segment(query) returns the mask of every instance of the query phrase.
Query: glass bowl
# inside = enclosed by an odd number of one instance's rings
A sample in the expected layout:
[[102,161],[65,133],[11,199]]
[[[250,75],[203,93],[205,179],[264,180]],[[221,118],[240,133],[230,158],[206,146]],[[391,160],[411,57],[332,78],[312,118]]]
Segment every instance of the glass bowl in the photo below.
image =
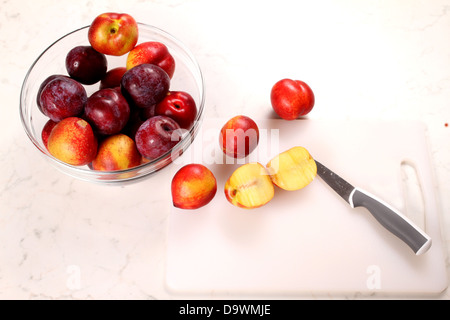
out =
[[[186,91],[194,98],[198,109],[198,113],[193,126],[189,131],[184,132],[181,141],[170,151],[156,159],[126,170],[106,171],[91,170],[88,166],[73,166],[59,160],[51,155],[43,143],[41,136],[41,132],[48,119],[38,108],[36,102],[37,93],[40,85],[47,77],[53,74],[67,74],[65,67],[65,58],[68,52],[77,45],[89,45],[88,38],[89,25],[76,30],[62,37],[47,48],[36,60],[29,69],[22,86],[20,97],[20,114],[22,123],[27,134],[33,144],[52,165],[67,175],[86,181],[104,183],[116,183],[133,181],[147,176],[167,166],[183,153],[192,143],[199,129],[203,118],[204,104],[204,84],[201,71],[195,58],[188,48],[173,36],[162,30],[146,24],[138,23],[139,29],[139,35],[138,44],[147,41],[158,41],[165,44],[174,58],[176,63],[175,72],[171,80],[170,91]],[[108,62],[108,70],[126,65],[127,54],[119,57],[107,56]],[[85,85],[88,96],[99,89],[99,83],[92,85]]]

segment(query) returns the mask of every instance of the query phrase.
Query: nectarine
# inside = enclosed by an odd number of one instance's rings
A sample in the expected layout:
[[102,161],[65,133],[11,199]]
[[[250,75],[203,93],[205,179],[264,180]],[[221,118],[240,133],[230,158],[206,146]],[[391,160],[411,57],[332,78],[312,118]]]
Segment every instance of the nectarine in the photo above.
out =
[[220,146],[225,154],[231,157],[238,158],[243,158],[247,156],[257,147],[259,140],[259,130],[255,121],[248,117],[243,115],[237,115],[226,122],[221,129],[219,139]]
[[265,167],[259,163],[255,162],[253,163],[248,163],[241,166],[234,171],[225,184],[224,190],[226,198],[230,203],[238,207],[250,209],[260,207],[269,202],[274,196],[274,187],[271,179]]
[[214,198],[217,190],[217,184],[215,176],[208,168],[201,164],[188,164],[177,171],[172,180],[171,189],[173,204],[175,207],[185,209],[197,209],[206,205]]
[[283,189],[288,190],[298,190],[308,185],[315,177],[317,173],[317,167],[315,161],[309,153],[307,149],[297,146],[281,153],[268,162],[267,166],[266,166],[269,173],[274,184]]
[[140,165],[142,157],[138,151],[134,140],[124,134],[119,133],[108,137],[99,144],[97,155],[92,162],[92,168],[95,170],[105,171],[122,170],[134,167]]
[[91,162],[97,154],[97,140],[89,123],[82,119],[77,117],[70,117],[62,120],[55,125],[50,134],[47,145],[49,152],[56,158],[66,163],[77,166],[85,165]]

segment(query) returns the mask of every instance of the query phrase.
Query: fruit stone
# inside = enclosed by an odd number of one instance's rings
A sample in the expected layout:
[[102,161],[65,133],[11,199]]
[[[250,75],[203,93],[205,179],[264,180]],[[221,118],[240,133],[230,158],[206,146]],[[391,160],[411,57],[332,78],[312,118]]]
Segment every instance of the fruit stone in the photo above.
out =
[[274,187],[271,179],[265,167],[259,163],[255,162],[253,163],[244,164],[234,171],[225,184],[224,190],[226,198],[230,203],[238,207],[246,208],[248,209],[260,207],[269,202],[274,196]]

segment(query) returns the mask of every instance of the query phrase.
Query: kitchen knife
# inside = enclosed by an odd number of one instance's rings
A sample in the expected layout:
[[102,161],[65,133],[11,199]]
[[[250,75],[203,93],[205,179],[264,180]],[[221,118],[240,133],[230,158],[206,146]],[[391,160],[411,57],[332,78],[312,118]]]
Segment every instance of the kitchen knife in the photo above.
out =
[[338,194],[353,208],[358,207],[365,207],[375,218],[378,222],[395,235],[402,240],[414,251],[416,255],[420,255],[426,252],[431,246],[432,241],[430,237],[405,216],[395,209],[383,201],[376,198],[376,197],[361,189],[353,186],[326,167],[319,162],[315,161],[317,165],[317,174]]

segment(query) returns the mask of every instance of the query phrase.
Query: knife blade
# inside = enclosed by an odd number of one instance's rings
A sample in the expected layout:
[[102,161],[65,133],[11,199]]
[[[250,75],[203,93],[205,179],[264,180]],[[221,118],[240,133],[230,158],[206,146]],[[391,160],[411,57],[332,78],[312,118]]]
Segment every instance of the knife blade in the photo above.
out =
[[317,174],[339,195],[353,208],[360,207],[365,207],[381,225],[403,241],[414,251],[416,255],[420,255],[424,253],[431,247],[432,241],[429,236],[409,219],[393,207],[369,193],[357,187],[355,187],[316,160],[315,160],[317,167]]

